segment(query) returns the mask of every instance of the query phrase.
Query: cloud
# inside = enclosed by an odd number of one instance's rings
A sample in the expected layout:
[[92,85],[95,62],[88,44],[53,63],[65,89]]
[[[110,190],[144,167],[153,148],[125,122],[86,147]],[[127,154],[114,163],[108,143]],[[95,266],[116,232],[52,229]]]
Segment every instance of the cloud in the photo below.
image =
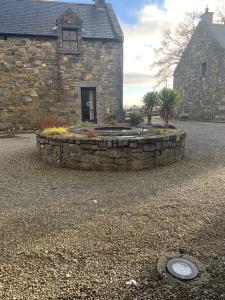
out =
[[[140,11],[136,12],[138,16],[138,22],[135,24],[122,24],[123,30],[125,35],[124,52],[124,69],[125,73],[124,77],[125,87],[125,104],[129,106],[128,100],[134,104],[127,95],[129,86],[139,88],[143,87],[143,92],[139,91],[137,96],[141,98],[146,91],[146,83],[149,82],[149,89],[155,86],[157,81],[155,77],[156,70],[150,69],[150,66],[154,59],[154,48],[159,47],[163,31],[167,28],[173,29],[184,19],[185,13],[195,11],[203,12],[208,4],[211,11],[215,10],[216,2],[215,0],[190,0],[186,1],[174,0],[165,0],[164,5],[160,7],[154,4],[150,4],[143,7]],[[139,103],[137,97],[135,97],[137,102]]]
[[128,73],[124,74],[124,84],[131,86],[136,86],[138,84],[140,86],[142,85],[146,86],[146,84],[150,86],[154,84],[155,82],[155,77],[154,75],[150,75],[142,73],[138,73],[134,72],[132,73]]

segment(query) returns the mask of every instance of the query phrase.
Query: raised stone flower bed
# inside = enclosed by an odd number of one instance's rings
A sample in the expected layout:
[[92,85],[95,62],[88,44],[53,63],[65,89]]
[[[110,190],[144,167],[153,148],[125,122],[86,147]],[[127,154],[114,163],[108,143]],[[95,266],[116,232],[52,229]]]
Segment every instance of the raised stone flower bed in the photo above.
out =
[[[42,133],[37,133],[37,147],[40,158],[45,162],[62,167],[87,170],[107,171],[116,170],[135,170],[150,169],[155,167],[177,162],[182,160],[184,156],[185,144],[185,133],[181,130],[171,130],[165,135],[152,135],[147,132],[133,131],[133,135],[128,135],[128,131],[124,130],[124,135],[115,135],[115,131],[111,128],[111,134],[107,135],[103,135],[92,138],[81,136],[70,136],[66,137],[56,136],[47,136]],[[110,131],[108,127],[104,131]]]

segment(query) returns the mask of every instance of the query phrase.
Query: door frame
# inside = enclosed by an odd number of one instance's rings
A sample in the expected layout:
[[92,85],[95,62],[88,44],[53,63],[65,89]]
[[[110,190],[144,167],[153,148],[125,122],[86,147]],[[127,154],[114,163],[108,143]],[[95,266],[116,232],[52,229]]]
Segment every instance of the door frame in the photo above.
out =
[[[93,123],[97,123],[97,114],[96,103],[97,105],[96,100],[96,88],[90,87],[86,88],[86,87],[84,88],[80,88],[81,92],[81,118],[83,122],[87,121]],[[83,93],[85,90],[90,92],[91,91],[93,92],[94,96],[94,101],[93,106],[94,104],[94,111],[93,109],[94,115],[94,119],[90,120],[91,119],[87,120],[84,120],[83,115],[84,117],[85,102],[83,102],[84,98],[82,97]],[[89,108],[89,117],[90,115],[90,106]],[[89,96],[90,98],[90,94],[88,94]]]
[[97,124],[98,120],[99,107],[100,91],[100,86],[98,82],[94,81],[82,81],[80,82],[79,83],[79,92],[78,92],[80,107],[80,120],[82,123],[82,106],[81,89],[84,88],[95,88],[96,90],[96,116],[95,120]]

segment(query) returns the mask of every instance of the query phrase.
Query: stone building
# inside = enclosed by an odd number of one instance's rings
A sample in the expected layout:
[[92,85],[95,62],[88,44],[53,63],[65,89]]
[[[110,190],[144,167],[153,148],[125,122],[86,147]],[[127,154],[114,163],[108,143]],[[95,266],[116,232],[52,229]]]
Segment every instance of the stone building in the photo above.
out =
[[0,0],[0,130],[15,128],[36,128],[40,117],[48,115],[55,115],[66,120],[71,124],[87,121],[103,123],[109,114],[115,114],[119,119],[122,115],[123,105],[123,33],[111,5],[105,3],[105,0],[97,0],[93,3],[87,4],[29,0]]
[[202,120],[225,121],[225,25],[215,24],[213,22],[213,13],[208,11],[207,7],[205,14],[201,16],[201,20],[198,25],[191,39],[178,64],[174,73],[174,87],[182,92],[182,101],[177,113],[187,113],[193,119]]

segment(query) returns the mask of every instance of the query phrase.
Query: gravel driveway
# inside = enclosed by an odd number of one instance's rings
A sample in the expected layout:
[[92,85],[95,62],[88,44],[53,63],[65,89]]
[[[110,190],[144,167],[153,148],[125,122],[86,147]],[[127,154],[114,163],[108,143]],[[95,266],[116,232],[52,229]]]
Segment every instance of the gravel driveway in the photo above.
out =
[[[150,171],[112,173],[91,172],[52,168],[37,160],[35,153],[35,137],[31,135],[23,135],[10,139],[0,139],[0,299],[5,300],[22,299],[31,300],[114,299],[149,300],[172,299],[184,300],[197,299],[225,299],[225,136],[225,124],[200,123],[196,122],[178,122],[177,126],[185,129],[188,135],[186,157],[183,162]],[[210,276],[210,281],[203,286],[181,283],[170,285],[159,278],[155,268],[157,257],[171,251],[178,251],[193,255],[205,265]],[[137,286],[125,284],[132,279],[137,282]]]

